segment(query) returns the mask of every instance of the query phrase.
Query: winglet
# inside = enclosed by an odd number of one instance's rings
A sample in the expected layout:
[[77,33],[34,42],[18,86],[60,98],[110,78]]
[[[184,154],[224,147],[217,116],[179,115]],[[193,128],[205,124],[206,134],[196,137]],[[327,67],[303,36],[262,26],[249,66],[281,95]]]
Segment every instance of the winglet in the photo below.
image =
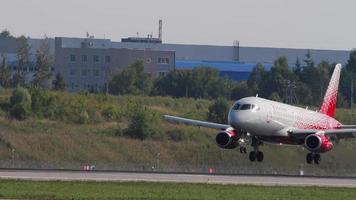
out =
[[319,112],[327,115],[331,117],[334,117],[336,106],[338,90],[340,76],[341,70],[341,64],[337,64],[335,67],[335,68],[328,86],[328,88],[325,95],[322,103]]

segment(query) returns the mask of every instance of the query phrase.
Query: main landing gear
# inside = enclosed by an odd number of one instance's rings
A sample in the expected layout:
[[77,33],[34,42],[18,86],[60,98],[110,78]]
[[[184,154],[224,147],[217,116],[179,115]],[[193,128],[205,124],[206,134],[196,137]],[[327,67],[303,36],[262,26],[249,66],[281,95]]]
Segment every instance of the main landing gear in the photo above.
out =
[[263,144],[262,142],[255,137],[252,138],[252,142],[251,146],[255,149],[249,153],[249,159],[252,163],[253,162],[257,160],[258,162],[262,162],[264,158],[264,155],[262,151],[259,151],[259,146]]
[[306,160],[308,164],[312,164],[313,162],[318,165],[319,163],[320,165],[321,157],[319,153],[308,153],[306,156]]
[[249,158],[251,162],[253,162],[257,160],[258,162],[262,162],[264,158],[264,156],[263,152],[259,151],[251,151],[249,155]]

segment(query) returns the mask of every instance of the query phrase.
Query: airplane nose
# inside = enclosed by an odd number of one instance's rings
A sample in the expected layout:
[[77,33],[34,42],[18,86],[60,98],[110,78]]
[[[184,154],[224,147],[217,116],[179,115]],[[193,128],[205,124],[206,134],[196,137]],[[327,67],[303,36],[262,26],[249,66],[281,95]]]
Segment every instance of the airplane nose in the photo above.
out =
[[229,112],[228,119],[228,123],[233,127],[238,127],[240,122],[241,122],[241,118],[239,116],[238,112],[237,112],[234,110],[230,110]]

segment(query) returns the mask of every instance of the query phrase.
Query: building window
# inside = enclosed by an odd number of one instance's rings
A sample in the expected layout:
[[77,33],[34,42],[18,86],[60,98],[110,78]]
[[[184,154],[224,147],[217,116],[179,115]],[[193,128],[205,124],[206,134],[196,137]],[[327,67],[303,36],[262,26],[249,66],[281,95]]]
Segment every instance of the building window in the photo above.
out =
[[99,56],[95,55],[93,57],[93,61],[97,63],[98,61],[99,63]]
[[70,62],[76,62],[76,56],[74,55],[70,55]]
[[82,56],[81,59],[82,57],[82,62],[87,62],[87,55],[82,55]]
[[105,56],[105,61],[106,63],[110,63],[111,61],[111,57],[109,56]]
[[162,77],[166,75],[168,73],[166,72],[161,71],[159,72],[158,73],[159,77]]
[[94,70],[94,76],[99,76],[100,74],[99,70]]
[[85,69],[84,68],[81,72],[82,77],[83,76],[86,76],[87,74],[87,70]]
[[71,76],[75,76],[76,74],[76,72],[73,68],[72,70],[71,68],[70,73]]
[[169,58],[165,58],[159,57],[158,59],[158,63],[161,64],[169,64]]
[[146,63],[151,63],[151,58],[146,58]]

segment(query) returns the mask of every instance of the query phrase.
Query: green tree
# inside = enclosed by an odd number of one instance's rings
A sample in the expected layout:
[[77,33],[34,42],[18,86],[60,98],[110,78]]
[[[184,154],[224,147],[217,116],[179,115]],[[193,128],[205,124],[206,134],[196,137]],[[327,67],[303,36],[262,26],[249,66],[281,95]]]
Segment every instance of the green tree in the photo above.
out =
[[45,37],[42,41],[40,46],[36,51],[36,71],[33,77],[32,84],[37,87],[47,87],[46,83],[50,78],[52,74],[51,73],[51,66],[53,63],[53,59],[51,54],[50,53],[50,43],[49,39],[46,35]]
[[[349,58],[345,68],[342,69],[342,77],[340,81],[340,85],[339,89],[341,93],[345,98],[346,100],[350,100],[350,105],[353,103],[355,103],[356,97],[356,49],[354,49],[350,51]],[[352,89],[354,92],[353,91],[353,96],[351,99],[351,93]],[[351,100],[353,97],[353,102],[351,102]],[[352,85],[354,87],[351,89]]]
[[231,99],[234,100],[239,100],[239,99],[253,95],[251,92],[255,91],[250,89],[249,88],[244,80],[241,82],[237,83],[235,87],[232,90],[231,95]]
[[207,116],[208,120],[209,121],[217,123],[227,124],[227,119],[230,106],[227,100],[222,98],[218,98],[212,105],[210,105],[208,109],[209,109]]
[[1,33],[0,31],[0,38],[13,38],[13,37],[9,31],[10,30],[5,29],[4,30],[3,29]]
[[151,90],[152,86],[152,79],[150,75],[144,72],[144,66],[142,61],[137,61],[126,68],[120,73],[116,75],[114,75],[110,82],[108,87],[109,89],[109,93],[117,95],[128,94],[149,94]]
[[264,66],[260,63],[258,63],[254,68],[251,73],[247,81],[247,85],[251,92],[254,93],[258,93],[259,91],[259,86],[261,83],[261,81],[265,75],[265,70]]
[[17,38],[16,39],[16,49],[17,67],[17,71],[20,72],[25,72],[29,70],[30,66],[31,47],[28,42],[28,39],[24,36],[23,35]]
[[5,88],[10,87],[11,81],[11,72],[7,65],[6,55],[1,55],[0,73],[0,85]]
[[130,137],[134,138],[141,139],[141,140],[150,138],[153,139],[162,139],[162,132],[155,126],[158,122],[158,115],[155,113],[151,111],[146,107],[141,104],[143,103],[135,102],[130,104],[128,107],[129,107],[128,112],[130,113],[129,120],[128,118],[129,123],[128,128],[124,130],[124,134]]
[[277,92],[274,92],[270,95],[269,99],[272,99],[270,100],[281,102],[281,99],[278,93]]
[[25,79],[26,73],[30,68],[31,63],[30,62],[31,51],[31,47],[28,42],[27,38],[25,36],[21,36],[17,38],[16,39],[16,56],[17,62],[16,69],[15,73],[12,78],[12,86],[15,87],[19,85],[24,86],[25,84]]
[[29,92],[31,96],[31,108],[33,115],[34,115],[40,118],[44,117],[49,118],[53,117],[55,114],[54,115],[56,105],[55,96],[49,91],[45,89],[41,88],[32,87],[29,91]]
[[11,80],[11,86],[14,87],[21,86],[25,86],[25,76],[22,74],[24,73],[16,72],[12,75]]
[[280,97],[287,98],[286,92],[287,83],[291,83],[295,81],[296,77],[292,70],[291,69],[288,64],[288,61],[286,57],[279,57],[274,63],[273,67],[271,69],[262,80],[260,84],[261,92],[261,96],[266,97],[270,97],[273,92],[277,92]]
[[302,70],[301,62],[300,61],[299,57],[297,57],[295,65],[294,72],[297,76],[299,76]]
[[305,64],[305,67],[314,67],[314,62],[311,55],[311,51],[309,50],[308,50],[305,56],[305,59],[303,60]]
[[27,118],[31,115],[31,106],[32,100],[31,102],[31,97],[27,89],[21,87],[17,87],[13,92],[11,97],[10,98],[10,117],[20,120],[23,120]]
[[329,83],[331,76],[332,73],[331,73],[333,69],[331,65],[326,61],[321,61],[318,65],[317,67],[319,76],[314,78],[320,79],[319,80],[319,84],[320,90],[319,88],[320,94],[320,100],[322,99],[325,93]]
[[53,89],[59,91],[64,91],[65,89],[65,82],[62,75],[60,74],[62,73],[57,73],[55,79],[55,81],[54,79],[52,83],[53,85]]
[[220,77],[219,73],[216,69],[209,67],[198,67],[191,70],[179,70],[173,71],[155,81],[154,88],[152,94],[159,95],[170,95],[176,97],[182,97],[205,98],[214,98],[223,97],[230,98],[231,94],[231,91],[234,86],[234,82],[228,79]]
[[346,69],[351,72],[356,73],[356,49],[355,49],[351,50],[351,51],[349,55],[349,58],[346,65]]
[[189,97],[191,93],[191,89],[192,85],[191,81],[192,77],[192,71],[190,70],[177,70],[169,72],[166,76],[164,76],[159,78],[155,80],[154,87],[153,91],[152,92],[153,95],[159,95],[164,96],[169,95],[175,97]]

